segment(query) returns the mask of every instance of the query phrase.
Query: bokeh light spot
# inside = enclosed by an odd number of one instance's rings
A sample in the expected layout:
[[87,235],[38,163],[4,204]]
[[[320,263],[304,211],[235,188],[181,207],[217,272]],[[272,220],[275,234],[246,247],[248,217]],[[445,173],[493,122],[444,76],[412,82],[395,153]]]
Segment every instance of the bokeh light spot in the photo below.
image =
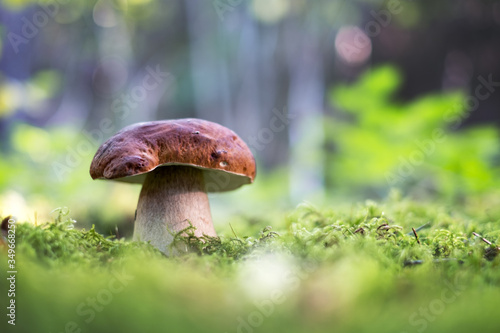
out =
[[93,9],[93,19],[95,23],[99,26],[103,27],[108,28],[116,26],[117,22],[117,17],[114,8],[110,2],[106,0],[99,0],[95,5]]
[[279,21],[286,16],[290,9],[290,4],[288,0],[253,0],[251,4],[251,8],[256,18],[264,22],[269,23],[275,23]]
[[371,55],[372,51],[372,44],[370,39],[363,30],[355,26],[346,26],[339,29],[335,39],[335,48],[338,55],[344,62],[353,65],[359,65],[365,63]]

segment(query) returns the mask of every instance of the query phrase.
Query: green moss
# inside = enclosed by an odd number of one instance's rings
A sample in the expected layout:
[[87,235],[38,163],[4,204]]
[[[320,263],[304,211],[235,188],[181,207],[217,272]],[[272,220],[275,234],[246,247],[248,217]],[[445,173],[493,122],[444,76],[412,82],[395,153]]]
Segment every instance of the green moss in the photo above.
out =
[[[322,210],[309,205],[301,205],[287,216],[284,228],[275,231],[264,224],[258,233],[247,232],[255,226],[233,230],[231,237],[194,237],[192,226],[175,236],[175,242],[188,245],[193,251],[181,256],[168,258],[148,244],[101,236],[94,230],[74,229],[75,223],[62,209],[52,223],[37,226],[19,223],[16,230],[18,328],[22,331],[44,331],[63,332],[69,321],[83,332],[123,331],[132,332],[144,330],[190,332],[226,332],[243,331],[270,332],[391,331],[464,332],[471,328],[468,322],[474,322],[474,328],[488,331],[499,326],[491,310],[500,307],[500,278],[498,248],[500,216],[469,215],[470,207],[449,207],[395,198],[381,204],[370,202],[356,205],[347,210]],[[1,260],[0,268],[6,272],[6,260]],[[0,287],[6,291],[5,279],[1,279]],[[489,244],[471,232],[485,237]],[[412,229],[417,232],[419,243]]]
[[69,217],[69,211],[60,208],[55,211],[59,214],[52,223],[45,224],[37,226],[26,223],[17,224],[16,233],[16,242],[18,245],[18,254],[26,256],[37,262],[49,265],[70,263],[80,265],[85,265],[103,263],[107,263],[113,260],[118,260],[135,251],[158,256],[161,253],[148,244],[137,242],[127,242],[123,240],[118,241],[113,239],[113,236],[105,237],[96,232],[94,226],[88,231],[84,229],[79,230],[74,228],[75,221]]

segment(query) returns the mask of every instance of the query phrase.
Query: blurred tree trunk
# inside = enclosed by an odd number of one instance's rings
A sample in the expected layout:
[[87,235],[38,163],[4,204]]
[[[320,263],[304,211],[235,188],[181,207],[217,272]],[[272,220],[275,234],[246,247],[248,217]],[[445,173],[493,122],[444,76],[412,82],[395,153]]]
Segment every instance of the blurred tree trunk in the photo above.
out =
[[217,27],[218,16],[216,15],[212,6],[212,2],[201,2],[193,0],[186,0],[184,3],[186,12],[189,41],[189,53],[191,64],[191,74],[194,93],[194,102],[196,113],[198,117],[231,126],[232,116],[230,109],[231,101],[228,80],[227,62],[226,55],[220,47],[229,41],[223,39],[223,31]]
[[[7,37],[7,33],[5,33],[1,46],[0,68],[0,72],[4,80],[9,84],[22,83],[30,79],[31,75],[33,51],[35,48],[35,43],[32,39],[26,43],[20,43],[16,45],[12,44]],[[23,23],[21,18],[34,12],[31,6],[24,10],[17,12],[13,12],[7,11],[0,7],[0,22],[4,32],[11,32],[22,38],[23,35],[21,31]],[[10,126],[14,119],[22,119],[28,116],[20,110],[11,110],[13,116],[0,117],[0,149],[6,151],[10,150]]]
[[324,138],[324,131],[322,119],[325,90],[322,65],[323,61],[321,54],[320,36],[314,24],[305,27],[292,21],[287,26],[285,33],[287,62],[289,74],[289,87],[288,102],[289,114],[294,117],[290,124],[289,132],[290,140],[290,158],[289,162],[290,168],[290,193],[291,199],[294,204],[311,197],[324,194],[323,150]]
[[233,94],[235,97],[235,111],[237,122],[237,126],[241,131],[243,136],[255,135],[263,125],[263,115],[266,111],[260,101],[260,93],[265,83],[260,80],[260,72],[261,64],[266,61],[260,57],[261,50],[260,35],[257,23],[249,11],[243,11],[240,15],[240,30],[236,40],[239,41],[235,58],[236,62],[234,67],[233,76]]

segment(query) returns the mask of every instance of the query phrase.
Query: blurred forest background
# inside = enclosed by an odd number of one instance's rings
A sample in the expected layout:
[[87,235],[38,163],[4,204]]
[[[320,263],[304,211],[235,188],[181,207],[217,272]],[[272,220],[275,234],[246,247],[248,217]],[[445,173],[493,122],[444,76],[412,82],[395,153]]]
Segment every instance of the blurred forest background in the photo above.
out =
[[91,180],[87,169],[98,146],[120,128],[135,122],[196,116],[233,128],[248,144],[259,162],[256,183],[234,192],[211,197],[214,220],[224,231],[227,223],[240,217],[261,219],[306,200],[334,206],[351,200],[385,198],[393,188],[418,199],[440,198],[454,203],[472,199],[491,207],[498,207],[499,170],[500,42],[500,1],[461,0],[453,1],[365,0],[104,0],[94,1],[72,0],[1,0],[0,13],[0,214],[14,214],[20,219],[35,222],[48,220],[52,209],[66,205],[83,228],[95,224],[102,233],[118,228],[129,236],[140,186]]

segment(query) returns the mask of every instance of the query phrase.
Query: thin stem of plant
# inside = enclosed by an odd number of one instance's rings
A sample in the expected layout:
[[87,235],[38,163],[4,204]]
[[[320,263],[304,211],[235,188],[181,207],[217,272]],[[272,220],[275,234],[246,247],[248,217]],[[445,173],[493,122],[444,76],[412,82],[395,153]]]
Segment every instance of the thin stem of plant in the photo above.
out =
[[417,231],[416,232],[415,228],[412,228],[413,233],[416,239],[418,244],[421,245],[421,243],[418,236]]
[[492,244],[494,247],[494,244],[493,244],[485,238],[475,232],[473,232],[473,235],[480,238],[481,240],[491,246]]

